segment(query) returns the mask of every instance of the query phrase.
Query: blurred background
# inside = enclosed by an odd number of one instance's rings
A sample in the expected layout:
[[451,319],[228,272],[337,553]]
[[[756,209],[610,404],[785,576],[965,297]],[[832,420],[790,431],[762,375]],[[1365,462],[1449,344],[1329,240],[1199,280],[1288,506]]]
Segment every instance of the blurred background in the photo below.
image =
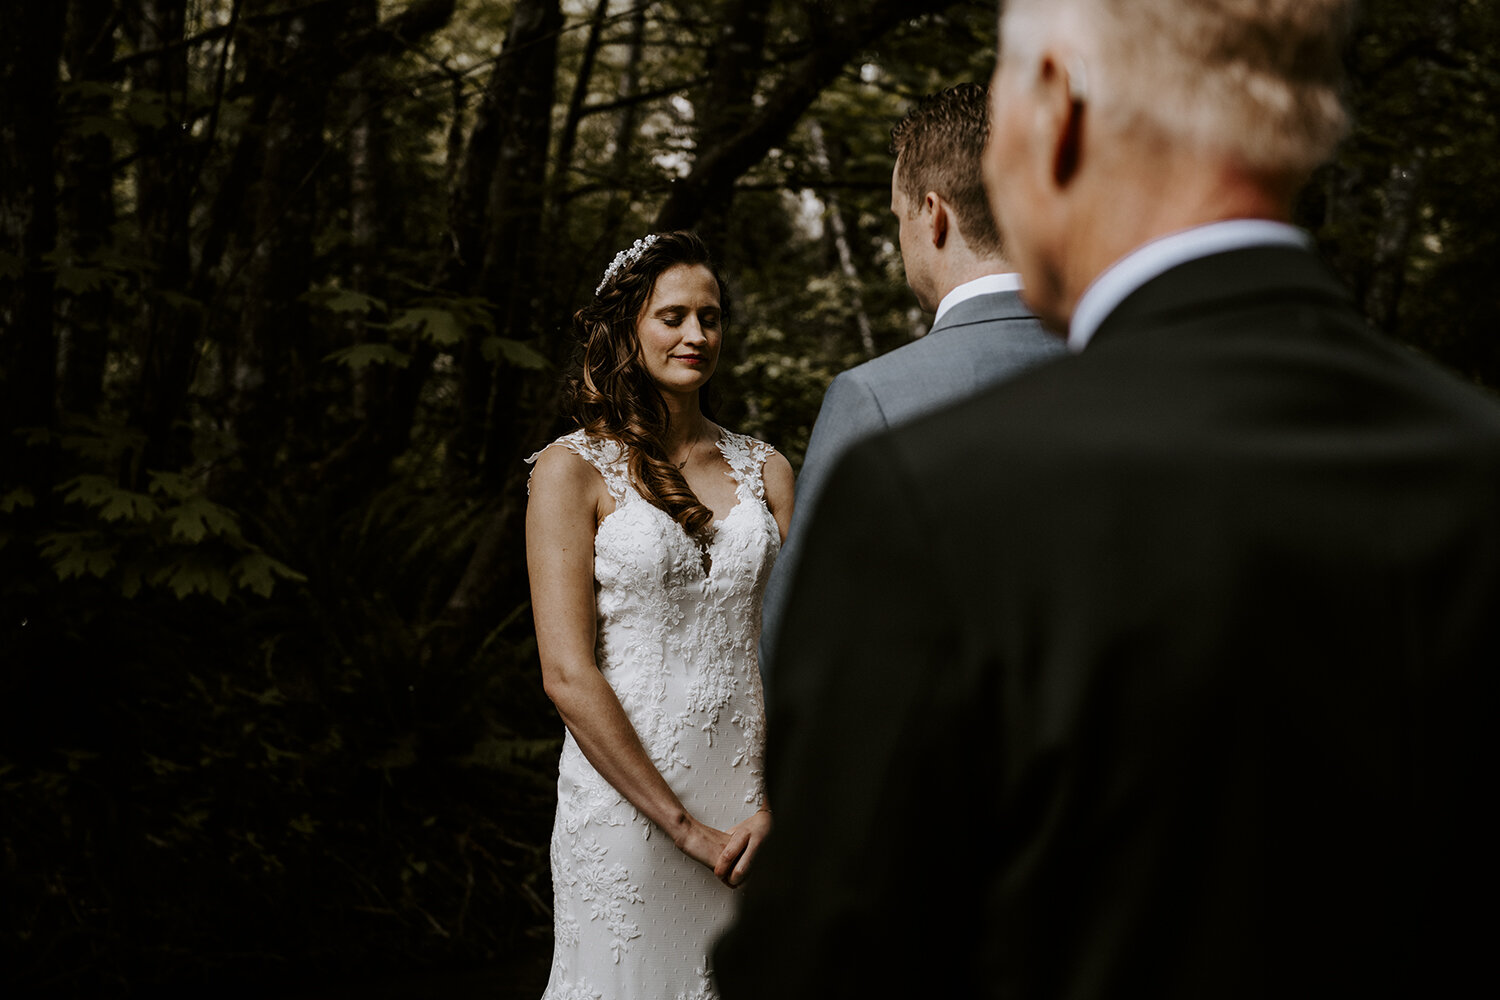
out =
[[[798,465],[825,386],[837,371],[923,334],[926,320],[905,285],[889,204],[888,129],[918,96],[964,80],[987,81],[993,65],[995,2],[927,0],[7,0],[0,12],[0,991],[42,996],[137,996],[208,987],[220,995],[539,996],[552,934],[547,856],[561,725],[541,691],[528,609],[522,536],[528,456],[560,431],[558,383],[573,350],[569,321],[616,252],[649,230],[697,227],[724,263],[735,301],[716,384],[720,423],[771,440]],[[1486,386],[1500,386],[1500,10],[1489,0],[1366,0],[1348,56],[1352,134],[1304,193],[1298,212],[1378,328]]]

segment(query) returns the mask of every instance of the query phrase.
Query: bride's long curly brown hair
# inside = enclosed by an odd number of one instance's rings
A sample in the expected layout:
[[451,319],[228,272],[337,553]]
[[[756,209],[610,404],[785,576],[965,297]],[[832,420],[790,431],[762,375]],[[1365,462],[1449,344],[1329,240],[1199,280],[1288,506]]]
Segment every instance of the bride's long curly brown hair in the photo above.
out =
[[[680,523],[691,537],[706,543],[713,519],[712,513],[691,490],[677,465],[669,461],[664,443],[670,417],[663,396],[645,367],[636,328],[662,273],[679,264],[706,266],[717,280],[722,324],[728,325],[729,291],[701,238],[689,230],[657,234],[655,242],[612,273],[590,303],[576,312],[572,320],[579,343],[578,359],[566,383],[567,401],[575,420],[587,433],[616,440],[627,447],[629,472],[640,495]],[[706,385],[699,395],[700,409],[711,418]]]

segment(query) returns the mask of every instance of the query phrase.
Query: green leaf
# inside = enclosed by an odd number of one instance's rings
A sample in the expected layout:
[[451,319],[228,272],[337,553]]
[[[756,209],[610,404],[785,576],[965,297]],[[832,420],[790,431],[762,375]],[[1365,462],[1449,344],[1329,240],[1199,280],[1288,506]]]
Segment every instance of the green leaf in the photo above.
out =
[[252,552],[239,560],[232,569],[237,585],[242,588],[250,590],[262,597],[271,597],[276,577],[299,582],[305,581],[306,577],[262,552]]
[[117,282],[118,278],[105,269],[93,267],[73,266],[59,266],[56,273],[56,284],[63,290],[75,295],[79,295],[105,288]]
[[38,539],[43,557],[51,561],[60,581],[87,575],[102,579],[114,565],[116,547],[94,548],[89,543],[98,541],[99,536],[92,532],[49,533]]
[[519,367],[532,370],[544,370],[552,366],[550,361],[536,350],[521,341],[495,336],[485,337],[481,344],[481,349],[484,359],[491,362],[501,357],[506,363]]
[[180,600],[194,593],[203,593],[212,596],[222,604],[227,601],[232,589],[230,578],[222,569],[192,562],[179,562],[160,571],[153,576],[152,583],[165,583]]
[[535,739],[518,737],[501,737],[492,735],[481,739],[459,763],[465,765],[504,771],[526,766],[535,762],[549,759],[560,750],[560,740],[556,738]]
[[34,496],[30,490],[24,487],[19,487],[0,497],[0,513],[10,514],[19,508],[30,508],[35,506],[36,501]]
[[143,432],[120,423],[106,421],[74,420],[65,433],[56,438],[63,449],[93,463],[113,464],[128,454],[140,451],[146,445],[146,436]]
[[262,738],[261,744],[267,753],[268,759],[271,763],[275,763],[283,759],[298,760],[302,759],[303,755],[297,752],[282,750],[273,746]]
[[190,477],[182,473],[148,470],[148,474],[151,480],[149,488],[152,493],[162,493],[175,500],[183,500],[199,493],[199,488]]
[[325,309],[338,314],[354,313],[365,315],[386,309],[386,304],[378,298],[351,290],[335,287],[308,293],[304,297]]
[[100,511],[100,515],[107,523],[122,520],[141,521],[151,521],[161,512],[159,506],[147,495],[121,489],[112,495]]
[[179,292],[166,290],[154,292],[155,297],[170,308],[180,312],[196,313],[202,311],[203,305],[199,300]]
[[164,512],[171,522],[171,534],[174,539],[195,543],[201,542],[207,534],[238,536],[238,527],[232,512],[202,496],[194,496],[186,499],[178,506]]
[[65,502],[79,502],[92,507],[102,506],[121,490],[113,478],[97,474],[84,474],[59,484],[55,489],[60,492],[67,491],[64,496]]
[[148,752],[144,752],[146,764],[154,774],[164,777],[177,773],[189,772],[193,769],[170,760],[156,756]]
[[149,521],[159,514],[160,508],[149,496],[119,487],[111,477],[94,474],[85,474],[60,484],[56,489],[60,491],[68,490],[64,498],[65,502],[79,502],[91,507],[100,508],[99,514],[104,520],[112,522],[124,519],[143,521]]
[[392,364],[399,368],[405,368],[410,360],[410,355],[401,351],[389,344],[381,343],[365,343],[334,351],[324,357],[324,361],[332,361],[358,372],[371,363]]
[[447,309],[432,307],[420,307],[405,310],[395,316],[389,324],[392,330],[405,330],[422,334],[439,346],[452,346],[462,340],[464,325],[456,313]]

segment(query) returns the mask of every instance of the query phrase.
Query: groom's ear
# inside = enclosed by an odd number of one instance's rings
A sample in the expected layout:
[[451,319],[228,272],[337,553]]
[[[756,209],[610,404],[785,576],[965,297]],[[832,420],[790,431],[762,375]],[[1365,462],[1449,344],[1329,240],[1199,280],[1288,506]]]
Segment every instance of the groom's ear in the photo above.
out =
[[950,222],[948,209],[944,200],[934,192],[927,192],[924,201],[924,213],[928,218],[930,240],[934,248],[940,249],[945,245]]

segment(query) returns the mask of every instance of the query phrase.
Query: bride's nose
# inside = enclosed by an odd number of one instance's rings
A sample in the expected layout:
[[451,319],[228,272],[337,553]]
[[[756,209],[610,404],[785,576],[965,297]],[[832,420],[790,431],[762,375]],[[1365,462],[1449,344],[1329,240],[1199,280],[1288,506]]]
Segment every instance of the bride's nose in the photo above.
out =
[[682,339],[686,342],[692,344],[706,343],[707,339],[701,323],[696,316],[690,316],[684,321]]

